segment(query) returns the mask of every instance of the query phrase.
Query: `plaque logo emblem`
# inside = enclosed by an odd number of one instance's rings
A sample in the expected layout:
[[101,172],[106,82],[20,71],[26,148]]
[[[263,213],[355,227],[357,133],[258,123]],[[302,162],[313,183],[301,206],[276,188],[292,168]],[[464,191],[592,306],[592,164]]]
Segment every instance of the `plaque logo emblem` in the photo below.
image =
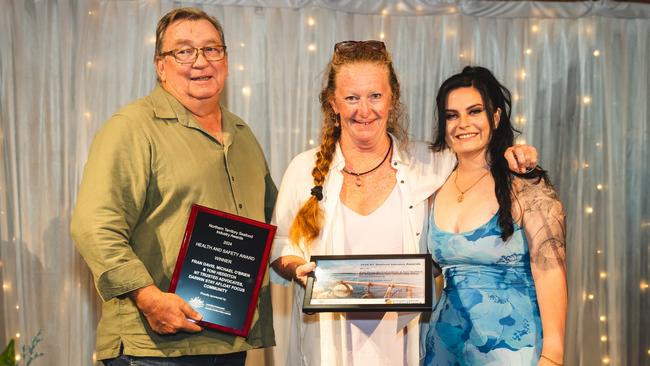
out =
[[205,305],[204,301],[199,297],[194,297],[190,299],[189,299],[188,303],[194,310],[201,308]]

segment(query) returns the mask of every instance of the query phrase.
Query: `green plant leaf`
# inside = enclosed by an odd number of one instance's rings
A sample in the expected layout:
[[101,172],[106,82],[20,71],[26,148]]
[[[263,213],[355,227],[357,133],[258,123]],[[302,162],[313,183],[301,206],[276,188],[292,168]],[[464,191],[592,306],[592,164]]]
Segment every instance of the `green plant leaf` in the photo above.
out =
[[15,366],[15,357],[14,344],[14,340],[12,339],[9,343],[6,348],[0,356],[0,366]]

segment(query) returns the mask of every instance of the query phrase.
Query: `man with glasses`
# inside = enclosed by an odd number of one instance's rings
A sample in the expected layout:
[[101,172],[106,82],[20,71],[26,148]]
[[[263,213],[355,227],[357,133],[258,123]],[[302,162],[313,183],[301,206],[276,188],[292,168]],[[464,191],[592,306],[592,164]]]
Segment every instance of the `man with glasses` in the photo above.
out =
[[71,230],[78,248],[93,273],[98,291],[103,301],[101,318],[97,331],[97,357],[107,365],[210,365],[244,365],[246,350],[274,345],[268,274],[266,274],[249,335],[245,338],[202,328],[194,323],[202,317],[177,295],[167,292],[192,204],[199,204],[261,221],[269,222],[277,192],[271,179],[262,150],[248,126],[219,103],[228,72],[227,50],[221,25],[212,17],[197,9],[184,8],[171,11],[160,20],[157,27],[155,64],[159,83],[151,94],[123,108],[108,120],[95,137],[85,169],[72,221]]

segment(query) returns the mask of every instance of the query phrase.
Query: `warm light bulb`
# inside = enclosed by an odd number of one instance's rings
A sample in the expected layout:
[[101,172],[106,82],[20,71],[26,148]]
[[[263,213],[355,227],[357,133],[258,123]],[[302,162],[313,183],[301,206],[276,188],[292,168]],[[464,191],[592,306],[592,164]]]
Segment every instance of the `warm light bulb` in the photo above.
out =
[[314,26],[315,24],[315,19],[311,17],[309,17],[307,22],[309,26]]
[[92,68],[93,64],[91,61],[88,61],[86,64],[87,68]]
[[529,48],[525,50],[525,54],[528,55],[532,54],[532,49]]
[[600,148],[601,146],[602,148],[602,143],[601,142],[597,142],[596,145],[596,147]]
[[238,67],[237,67],[239,71],[243,71],[245,69],[244,65],[240,65],[242,64],[238,65]]
[[641,281],[640,286],[640,288],[642,291],[648,289],[649,285],[648,282],[644,281]]
[[15,306],[16,310],[20,310],[20,305],[17,305]]
[[381,40],[385,39],[385,33],[383,32],[382,31],[379,35],[379,37]]
[[389,10],[385,8],[386,9],[383,9],[381,13],[383,16],[387,16],[389,14]]
[[92,116],[93,115],[89,112],[88,111],[84,112],[84,117],[88,120],[90,120]]
[[590,164],[585,162],[583,165],[584,168],[589,168],[590,166]]
[[521,70],[519,75],[522,80],[524,80],[527,76],[527,74],[525,70]]
[[536,33],[537,32],[539,31],[539,27],[537,25],[533,25],[531,28],[531,31]]
[[15,357],[15,358],[16,361],[20,361],[21,359],[20,353],[19,355],[18,353]]
[[15,337],[18,338],[20,338],[21,334],[20,336],[20,333],[16,333]]
[[459,56],[459,58],[462,58],[460,59],[464,58],[464,54],[462,53],[460,53]]
[[596,187],[597,190],[601,190],[603,189],[603,185],[601,184],[597,184]]
[[251,91],[250,87],[243,87],[241,91],[244,96],[249,96],[251,95]]
[[594,209],[593,211],[593,207],[589,206],[588,205],[585,209],[585,213],[589,214],[593,213]]
[[314,145],[314,143],[315,143],[313,139],[309,139],[308,144],[310,145]]
[[608,336],[604,335],[600,337],[601,342],[606,342],[608,338],[606,337]]
[[586,96],[584,97],[583,98],[583,103],[586,104],[590,104],[592,100],[590,96]]
[[453,7],[449,7],[448,12],[451,14],[453,14],[457,12],[457,8],[452,6]]
[[245,43],[241,42],[240,45],[240,47],[244,48],[245,47]]
[[596,254],[600,254],[603,252],[600,250],[595,251],[598,253]]
[[518,101],[520,98],[519,94],[518,93],[514,93],[513,95],[513,99],[514,101]]
[[313,44],[309,44],[308,47],[308,51],[313,52],[317,51],[316,50],[316,45],[312,43]]
[[608,357],[604,357],[602,360],[602,361],[604,364],[608,364],[610,363],[610,359]]
[[593,300],[594,299],[594,295],[593,294],[589,294],[588,297],[589,300]]
[[155,36],[152,36],[148,37],[147,41],[151,44],[155,44],[156,40],[156,37]]
[[595,57],[599,57],[600,55],[600,50],[597,49],[593,51],[593,56]]
[[602,315],[601,315],[599,319],[601,322],[605,322],[606,320],[606,316]]
[[600,272],[600,275],[599,275],[601,279],[605,279],[607,277],[607,273],[605,272]]

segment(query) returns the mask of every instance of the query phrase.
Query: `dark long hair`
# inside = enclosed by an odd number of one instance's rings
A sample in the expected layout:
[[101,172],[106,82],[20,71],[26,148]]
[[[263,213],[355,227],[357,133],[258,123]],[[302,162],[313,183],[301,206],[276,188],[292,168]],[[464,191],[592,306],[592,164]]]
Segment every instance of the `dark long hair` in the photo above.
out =
[[[511,173],[504,155],[507,148],[513,145],[515,133],[520,133],[512,125],[510,120],[511,106],[511,94],[507,88],[501,84],[487,68],[466,66],[461,73],[452,76],[443,82],[436,97],[438,125],[436,138],[432,146],[435,151],[441,151],[449,147],[446,141],[446,108],[448,96],[455,89],[466,87],[474,87],[480,94],[485,108],[491,131],[490,138],[487,149],[487,161],[489,165],[491,174],[495,182],[495,194],[499,205],[498,222],[502,232],[500,237],[505,241],[513,234],[514,230],[512,214],[512,180],[513,174],[527,179],[536,178],[538,182],[543,179],[546,184],[551,185],[546,171],[538,167],[528,174]],[[494,112],[500,109],[500,118],[497,125],[494,120]]]

